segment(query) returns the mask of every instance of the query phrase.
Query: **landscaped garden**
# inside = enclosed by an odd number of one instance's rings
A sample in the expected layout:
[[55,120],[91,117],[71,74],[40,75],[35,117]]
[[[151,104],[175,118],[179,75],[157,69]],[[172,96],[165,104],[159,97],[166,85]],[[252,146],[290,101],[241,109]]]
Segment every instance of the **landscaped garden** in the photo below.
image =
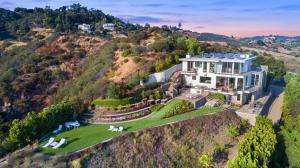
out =
[[[203,107],[197,110],[187,113],[179,115],[176,115],[170,118],[162,119],[163,115],[174,108],[178,104],[184,100],[175,99],[170,101],[167,105],[158,111],[153,112],[150,116],[144,119],[124,123],[120,124],[114,124],[114,126],[120,126],[124,127],[124,132],[114,132],[108,131],[110,125],[105,124],[93,125],[86,125],[70,130],[64,131],[59,134],[54,136],[57,141],[57,139],[66,138],[67,140],[67,144],[58,149],[46,148],[42,148],[42,152],[50,154],[65,153],[73,152],[81,149],[98,143],[102,141],[108,140],[111,138],[125,134],[129,132],[136,131],[143,129],[157,126],[167,124],[172,122],[176,122],[188,119],[210,113],[215,113],[220,111],[224,108],[220,107]],[[48,141],[46,138],[44,142]]]

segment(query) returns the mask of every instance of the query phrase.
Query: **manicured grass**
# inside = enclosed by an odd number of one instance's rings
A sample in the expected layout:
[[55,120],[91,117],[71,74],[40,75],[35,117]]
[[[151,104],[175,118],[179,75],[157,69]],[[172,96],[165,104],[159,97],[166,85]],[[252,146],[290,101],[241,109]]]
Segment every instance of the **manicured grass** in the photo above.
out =
[[197,110],[187,113],[180,115],[175,116],[165,119],[161,119],[162,115],[163,115],[178,103],[182,100],[175,99],[170,102],[164,107],[160,111],[154,112],[148,117],[144,119],[125,123],[121,124],[114,124],[114,126],[122,126],[126,129],[121,133],[108,131],[109,125],[105,124],[95,125],[89,125],[81,126],[77,128],[62,132],[54,137],[57,141],[61,138],[66,138],[68,142],[66,145],[58,149],[46,148],[41,149],[44,153],[51,154],[64,153],[73,152],[81,149],[98,143],[105,140],[130,132],[166,124],[168,123],[190,119],[194,117],[210,113],[215,113],[220,111],[224,108],[220,107],[203,107]]
[[94,100],[94,102],[93,103],[97,105],[110,106],[115,106],[122,105],[131,104],[133,102],[133,98],[131,97],[127,97],[129,98],[117,99],[98,99]]
[[288,160],[290,167],[296,167],[300,166],[300,162],[299,158],[300,154],[300,132],[297,130],[293,130],[290,132],[286,130],[283,130],[282,133],[284,135],[284,139],[285,143],[286,151],[285,151],[288,158]]

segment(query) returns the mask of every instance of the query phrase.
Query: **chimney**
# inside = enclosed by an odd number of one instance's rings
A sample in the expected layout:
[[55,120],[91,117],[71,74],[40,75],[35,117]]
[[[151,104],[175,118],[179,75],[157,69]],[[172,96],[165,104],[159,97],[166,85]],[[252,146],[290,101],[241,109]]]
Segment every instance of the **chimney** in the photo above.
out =
[[191,56],[192,55],[188,54],[187,53],[186,58],[191,58]]

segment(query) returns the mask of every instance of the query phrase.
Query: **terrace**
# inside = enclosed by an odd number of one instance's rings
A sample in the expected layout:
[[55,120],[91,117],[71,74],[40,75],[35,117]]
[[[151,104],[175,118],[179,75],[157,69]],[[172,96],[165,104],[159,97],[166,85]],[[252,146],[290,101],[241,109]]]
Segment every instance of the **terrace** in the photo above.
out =
[[[194,111],[164,119],[162,119],[162,116],[171,109],[182,100],[177,99],[173,99],[162,108],[161,110],[153,112],[147,117],[140,120],[129,121],[122,123],[114,124],[114,126],[119,127],[124,127],[124,132],[116,132],[108,131],[110,125],[104,124],[92,124],[84,125],[78,128],[70,130],[66,130],[54,136],[55,139],[66,138],[67,144],[58,149],[46,148],[41,148],[42,152],[49,154],[60,154],[74,152],[84,148],[92,146],[102,142],[110,140],[110,139],[130,132],[137,131],[144,129],[172,123],[181,121],[191,119],[198,116],[215,113],[222,111],[224,109],[221,107],[202,107],[199,109]],[[41,146],[46,143],[46,139],[44,139],[41,144]]]

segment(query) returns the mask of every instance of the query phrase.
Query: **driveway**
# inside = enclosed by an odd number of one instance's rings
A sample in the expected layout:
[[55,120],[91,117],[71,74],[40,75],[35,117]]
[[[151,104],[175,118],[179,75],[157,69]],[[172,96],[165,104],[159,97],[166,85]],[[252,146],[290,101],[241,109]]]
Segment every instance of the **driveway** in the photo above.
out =
[[284,91],[283,93],[284,87],[280,86],[272,85],[271,87],[273,95],[275,98],[273,102],[269,108],[268,113],[268,118],[272,120],[273,124],[275,124],[279,122],[281,118],[282,110],[283,101],[283,97]]

